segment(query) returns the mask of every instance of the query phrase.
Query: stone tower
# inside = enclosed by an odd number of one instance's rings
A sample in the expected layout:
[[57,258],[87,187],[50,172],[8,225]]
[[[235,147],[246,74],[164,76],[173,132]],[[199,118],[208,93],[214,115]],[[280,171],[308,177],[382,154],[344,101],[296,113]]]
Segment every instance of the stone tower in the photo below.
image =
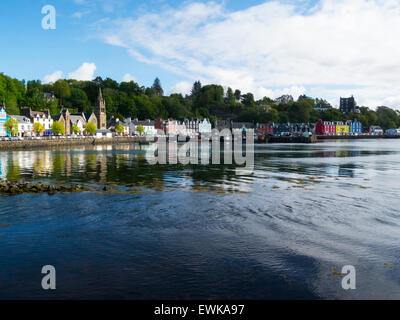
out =
[[99,88],[99,93],[98,98],[96,102],[95,108],[95,112],[94,112],[97,118],[97,129],[106,129],[106,107],[105,102],[102,96],[101,88]]

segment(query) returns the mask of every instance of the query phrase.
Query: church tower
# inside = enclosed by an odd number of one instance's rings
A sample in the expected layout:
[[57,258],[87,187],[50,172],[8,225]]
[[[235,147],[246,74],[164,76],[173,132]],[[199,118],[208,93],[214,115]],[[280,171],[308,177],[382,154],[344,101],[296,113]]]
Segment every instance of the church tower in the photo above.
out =
[[106,129],[106,107],[105,102],[102,96],[102,92],[100,87],[99,89],[99,93],[98,98],[96,102],[95,108],[95,112],[94,112],[97,118],[97,129]]

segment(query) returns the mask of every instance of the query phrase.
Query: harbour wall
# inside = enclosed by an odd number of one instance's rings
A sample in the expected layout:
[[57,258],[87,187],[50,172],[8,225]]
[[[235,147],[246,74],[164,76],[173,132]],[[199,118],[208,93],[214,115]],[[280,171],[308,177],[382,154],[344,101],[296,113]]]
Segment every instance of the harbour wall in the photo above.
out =
[[138,143],[148,143],[145,137],[114,137],[112,138],[93,138],[71,139],[49,139],[27,140],[5,141],[0,141],[0,151],[4,151],[21,150],[28,149],[45,148],[52,147],[73,146],[92,145],[115,144]]

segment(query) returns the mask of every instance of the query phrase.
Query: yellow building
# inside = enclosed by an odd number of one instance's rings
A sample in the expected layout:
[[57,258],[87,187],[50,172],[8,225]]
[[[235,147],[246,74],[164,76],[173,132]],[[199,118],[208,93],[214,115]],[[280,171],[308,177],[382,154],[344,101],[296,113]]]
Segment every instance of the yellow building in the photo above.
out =
[[336,135],[349,135],[349,125],[342,122],[337,122],[336,125]]

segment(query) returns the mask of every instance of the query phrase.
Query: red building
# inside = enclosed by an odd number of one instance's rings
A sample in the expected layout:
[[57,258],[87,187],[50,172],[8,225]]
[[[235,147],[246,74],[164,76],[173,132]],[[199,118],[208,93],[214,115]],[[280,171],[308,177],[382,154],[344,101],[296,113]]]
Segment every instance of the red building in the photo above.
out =
[[316,135],[335,135],[336,133],[336,127],[335,123],[331,121],[327,121],[319,120],[316,125],[315,130]]
[[257,134],[260,136],[269,135],[273,135],[274,131],[272,126],[268,124],[258,124],[257,127]]
[[162,119],[161,118],[157,118],[155,121],[155,122],[154,126],[156,130],[162,130],[160,131],[164,132],[164,124]]

